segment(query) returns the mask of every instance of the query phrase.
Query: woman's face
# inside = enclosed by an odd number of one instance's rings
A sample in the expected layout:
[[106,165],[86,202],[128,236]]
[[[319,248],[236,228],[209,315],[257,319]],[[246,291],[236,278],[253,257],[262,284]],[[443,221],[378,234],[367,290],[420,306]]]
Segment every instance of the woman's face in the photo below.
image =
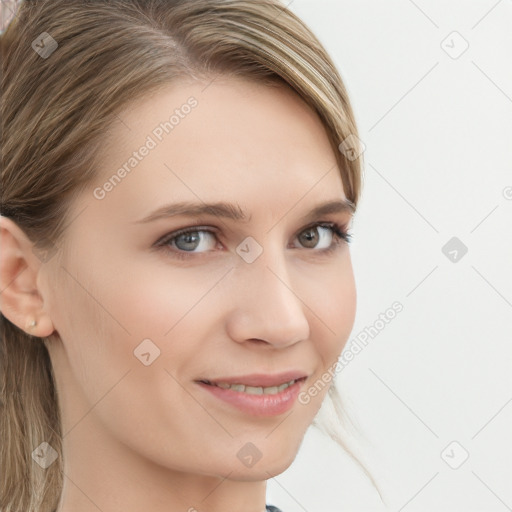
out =
[[[311,211],[327,202],[346,200],[334,153],[319,118],[292,92],[282,87],[269,87],[231,78],[218,78],[210,85],[180,82],[140,100],[119,115],[119,121],[110,131],[96,181],[73,202],[61,258],[51,258],[40,275],[46,308],[61,339],[48,344],[56,376],[68,455],[81,453],[91,462],[96,451],[145,460],[176,471],[208,475],[227,475],[234,480],[262,480],[285,470],[291,463],[328,389],[323,379],[339,355],[353,327],[356,297],[349,247],[330,227],[310,227],[317,223],[335,223],[348,229],[352,214],[349,208],[312,216]],[[308,377],[295,386],[294,397],[316,383],[319,391],[308,399],[284,403],[278,400],[244,394],[238,405],[224,399],[199,381],[254,375],[277,376],[285,371]],[[193,215],[177,214],[143,221],[157,211],[184,202],[202,206],[222,202],[234,205],[228,212],[246,212],[246,221],[210,212]],[[173,233],[191,227],[195,232],[172,238]],[[241,392],[216,389],[224,398]],[[257,405],[246,406],[251,397]]]

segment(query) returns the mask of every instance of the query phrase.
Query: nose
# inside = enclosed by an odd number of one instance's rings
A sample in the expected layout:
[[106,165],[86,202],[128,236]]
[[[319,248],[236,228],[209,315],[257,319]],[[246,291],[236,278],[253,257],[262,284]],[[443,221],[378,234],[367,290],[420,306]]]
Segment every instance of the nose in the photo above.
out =
[[285,264],[276,264],[274,258],[273,263],[267,258],[261,257],[251,264],[244,263],[233,270],[233,288],[230,300],[235,304],[227,321],[227,328],[229,336],[234,340],[241,343],[252,342],[264,342],[277,348],[284,348],[310,338],[310,327],[305,312],[308,308],[298,295],[291,281]]

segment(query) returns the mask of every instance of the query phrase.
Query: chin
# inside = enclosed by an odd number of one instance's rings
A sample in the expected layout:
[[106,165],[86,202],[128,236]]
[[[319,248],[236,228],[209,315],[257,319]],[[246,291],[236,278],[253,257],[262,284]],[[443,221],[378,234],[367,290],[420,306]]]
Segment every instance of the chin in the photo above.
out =
[[268,457],[263,457],[251,466],[246,466],[242,463],[238,463],[234,467],[231,465],[226,468],[226,473],[229,473],[229,479],[237,481],[260,481],[269,479],[282,473],[289,468],[296,457],[297,452],[290,449],[285,453],[281,453],[277,455],[273,455]]

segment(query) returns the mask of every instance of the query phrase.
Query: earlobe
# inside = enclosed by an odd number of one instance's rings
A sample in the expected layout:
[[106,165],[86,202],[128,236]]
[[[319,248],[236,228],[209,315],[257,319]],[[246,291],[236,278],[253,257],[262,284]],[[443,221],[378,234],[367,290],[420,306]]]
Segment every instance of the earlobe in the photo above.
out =
[[42,337],[48,337],[54,330],[53,324],[48,314],[44,309],[44,303],[37,287],[37,274],[42,264],[32,252],[33,244],[23,231],[15,222],[8,218],[0,216],[0,310],[5,318],[31,336]]

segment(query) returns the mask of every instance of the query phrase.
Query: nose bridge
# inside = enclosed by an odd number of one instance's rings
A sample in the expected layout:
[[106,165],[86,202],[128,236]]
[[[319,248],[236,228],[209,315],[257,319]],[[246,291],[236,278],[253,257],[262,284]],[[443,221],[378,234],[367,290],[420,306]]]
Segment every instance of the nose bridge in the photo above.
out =
[[294,288],[294,284],[290,278],[289,266],[282,248],[277,248],[277,244],[271,249],[268,242],[258,257],[250,263],[246,261],[239,261],[235,272],[241,278],[236,286],[244,286],[245,292],[236,296],[242,299],[237,303],[238,318],[244,318],[239,325],[243,326],[236,337],[241,341],[249,339],[260,339],[279,346],[287,346],[309,337],[309,324],[305,312],[305,307]]

